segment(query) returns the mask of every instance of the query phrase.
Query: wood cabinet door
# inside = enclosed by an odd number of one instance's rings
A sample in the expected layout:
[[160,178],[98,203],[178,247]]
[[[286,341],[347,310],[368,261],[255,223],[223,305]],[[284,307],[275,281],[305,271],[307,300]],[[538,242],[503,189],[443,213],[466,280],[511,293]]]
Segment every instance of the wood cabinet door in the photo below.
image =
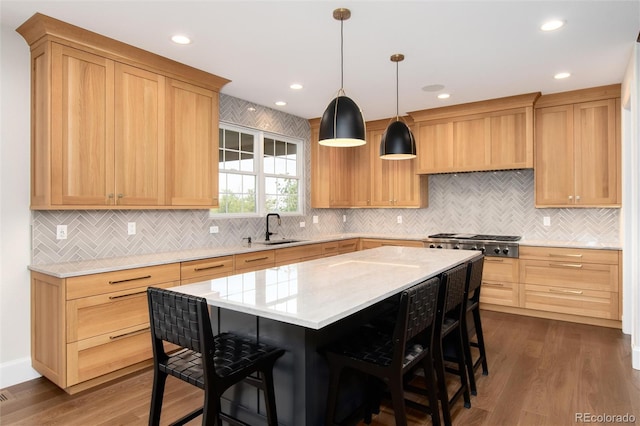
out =
[[166,176],[167,204],[175,206],[189,206],[218,207],[218,93],[213,91],[180,81],[168,79],[166,93],[167,102],[166,151],[167,163]]
[[535,156],[535,201],[536,207],[545,207],[573,205],[574,183],[574,130],[573,104],[536,109]]
[[165,155],[164,136],[165,114],[165,77],[137,68],[122,64],[116,63],[115,70],[115,205],[163,205],[165,196],[164,177]]
[[[395,161],[385,160],[381,159],[379,155],[379,150],[370,147],[371,186],[371,206],[378,207],[384,207],[393,206],[394,202],[394,193],[393,195],[394,186],[393,175],[395,171]],[[371,144],[374,147],[379,147],[384,130],[371,130],[367,132],[367,144]]]
[[352,198],[351,207],[366,207],[371,206],[371,150],[379,150],[379,146],[374,146],[373,142],[368,140],[366,145],[351,148],[353,156],[352,191]]
[[346,147],[329,147],[329,154],[330,176],[329,180],[330,192],[330,207],[351,207],[351,203],[353,190],[353,152],[352,148]]
[[400,207],[426,207],[426,195],[421,192],[422,190],[427,191],[426,181],[424,187],[421,187],[421,180],[427,180],[428,176],[421,176],[417,174],[416,165],[417,162],[414,158],[409,160],[403,160],[389,161],[395,165],[394,180],[394,186],[393,190],[394,196],[394,205]]
[[461,171],[472,170],[483,170],[489,167],[491,157],[490,146],[491,130],[489,117],[480,117],[453,121],[454,165],[456,169]]
[[576,177],[575,204],[583,206],[596,206],[619,205],[618,186],[620,159],[620,150],[616,138],[616,112],[614,99],[575,104],[574,109],[575,169]]
[[[527,118],[527,114],[525,109],[515,111],[499,113],[491,116],[491,133],[490,148],[491,158],[490,163],[493,169],[502,169],[533,168],[533,137],[532,120]],[[532,115],[530,107],[529,110],[529,118]]]
[[52,47],[51,92],[52,111],[51,118],[51,175],[52,195],[51,204],[56,205],[111,205],[113,195],[114,93],[114,61],[102,57],[53,43]]
[[423,174],[448,172],[454,169],[453,121],[438,123],[423,123],[419,124],[416,144],[417,144],[417,172]]
[[311,128],[310,148],[311,154],[311,208],[329,208],[330,206],[330,152],[330,147],[319,145],[319,119],[317,124],[312,123]]

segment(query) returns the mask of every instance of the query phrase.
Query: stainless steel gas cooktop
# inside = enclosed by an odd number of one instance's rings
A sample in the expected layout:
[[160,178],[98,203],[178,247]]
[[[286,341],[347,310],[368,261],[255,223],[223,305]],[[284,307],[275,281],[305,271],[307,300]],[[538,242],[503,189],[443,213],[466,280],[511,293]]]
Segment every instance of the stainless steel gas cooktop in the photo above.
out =
[[520,236],[461,233],[439,233],[437,234],[429,235],[425,242],[432,248],[462,249],[482,251],[486,256],[518,258],[518,242],[521,238]]

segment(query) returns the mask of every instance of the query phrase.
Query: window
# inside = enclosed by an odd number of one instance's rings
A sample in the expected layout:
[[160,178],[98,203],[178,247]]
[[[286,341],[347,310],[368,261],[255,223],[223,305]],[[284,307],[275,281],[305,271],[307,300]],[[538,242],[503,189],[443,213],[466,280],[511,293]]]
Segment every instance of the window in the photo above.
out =
[[302,141],[275,135],[252,129],[221,123],[219,131],[219,208],[211,210],[213,215],[260,216],[270,212],[302,214],[302,173],[304,161],[302,157]]

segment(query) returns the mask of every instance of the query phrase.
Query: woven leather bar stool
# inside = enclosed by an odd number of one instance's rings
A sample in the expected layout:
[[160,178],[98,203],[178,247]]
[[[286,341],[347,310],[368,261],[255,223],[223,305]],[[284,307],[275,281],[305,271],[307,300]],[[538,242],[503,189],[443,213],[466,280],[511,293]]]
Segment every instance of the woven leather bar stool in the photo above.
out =
[[[439,292],[439,278],[435,277],[409,288],[401,293],[397,317],[394,328],[367,326],[360,327],[356,332],[337,341],[322,350],[328,361],[330,369],[329,388],[325,420],[326,425],[333,425],[340,386],[340,377],[343,369],[348,368],[364,373],[368,377],[378,378],[387,384],[390,393],[397,426],[407,425],[405,404],[414,406],[430,414],[434,425],[440,425],[438,402],[432,355],[433,326],[437,308],[437,299]],[[406,373],[421,366],[424,370],[429,406],[414,403],[404,398],[403,379]],[[365,421],[370,421],[370,412],[366,411],[375,396],[369,395],[371,386],[367,386],[364,413]]]
[[[451,426],[450,406],[454,404],[461,395],[464,399],[464,407],[471,408],[470,397],[464,358],[464,347],[461,324],[466,312],[466,297],[467,271],[468,265],[466,263],[443,272],[442,277],[443,295],[444,303],[439,307],[435,323],[434,352],[434,360],[444,423]],[[443,352],[445,340],[448,336],[455,354],[453,358],[457,364],[457,369],[446,369]],[[445,376],[445,370],[454,373],[459,377],[460,384],[453,395],[449,397]]]
[[[465,353],[465,358],[470,387],[472,395],[477,395],[477,390],[475,378],[475,372],[482,364],[483,375],[488,375],[488,371],[485,347],[480,314],[479,303],[483,270],[484,256],[472,261],[471,260],[468,270],[468,278],[467,303],[466,312],[472,315],[474,326],[474,330],[469,330],[466,313],[462,322]],[[478,348],[479,354],[478,358],[474,362],[471,352],[471,347]],[[476,341],[472,341],[473,333],[475,333]]]
[[[182,425],[202,414],[202,425],[221,425],[221,419],[233,425],[247,425],[241,421],[221,412],[220,397],[230,387],[242,381],[252,384],[263,390],[266,402],[267,420],[269,425],[277,425],[277,418],[272,371],[276,360],[284,354],[284,350],[229,333],[213,335],[206,299],[163,289],[149,287],[148,292],[150,323],[154,360],[154,378],[149,419],[149,425],[159,425],[166,379],[169,374],[204,390],[204,406],[184,416],[172,424]],[[164,351],[163,341],[169,342],[184,348],[174,353],[168,354]],[[258,371],[260,378],[249,376]]]

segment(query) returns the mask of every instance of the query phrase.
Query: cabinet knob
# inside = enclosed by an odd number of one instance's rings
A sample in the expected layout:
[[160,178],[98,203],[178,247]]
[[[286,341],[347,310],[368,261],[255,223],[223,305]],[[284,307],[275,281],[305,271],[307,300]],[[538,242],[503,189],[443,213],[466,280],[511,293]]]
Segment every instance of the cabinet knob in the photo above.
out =
[[108,204],[113,204],[114,195],[113,193],[110,193],[108,194],[107,195],[109,201]]
[[121,193],[120,193],[116,196],[120,199],[124,197],[125,196]]
[[571,195],[569,195],[568,198],[569,200],[573,200],[573,196]]
[[580,196],[578,195],[576,195],[576,201],[580,201]]

